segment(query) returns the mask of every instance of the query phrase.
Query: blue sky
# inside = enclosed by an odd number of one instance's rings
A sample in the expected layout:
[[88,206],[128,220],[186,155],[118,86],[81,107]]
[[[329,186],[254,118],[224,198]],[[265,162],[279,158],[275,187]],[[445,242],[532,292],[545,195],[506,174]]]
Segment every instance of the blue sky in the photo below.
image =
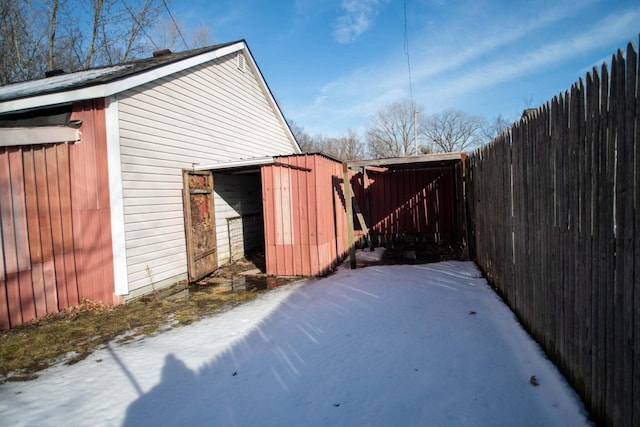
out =
[[452,108],[490,119],[499,115],[516,121],[524,108],[538,106],[568,88],[594,66],[610,60],[612,54],[632,40],[637,44],[640,31],[640,3],[636,0],[451,0],[250,0],[193,0],[170,2],[172,13],[189,28],[204,23],[211,28],[216,42],[245,39],[285,115],[313,135],[338,136],[351,128],[362,134],[372,115],[387,104],[409,98],[410,90],[405,41],[404,5],[406,4],[406,31],[411,69],[413,99],[429,114]]

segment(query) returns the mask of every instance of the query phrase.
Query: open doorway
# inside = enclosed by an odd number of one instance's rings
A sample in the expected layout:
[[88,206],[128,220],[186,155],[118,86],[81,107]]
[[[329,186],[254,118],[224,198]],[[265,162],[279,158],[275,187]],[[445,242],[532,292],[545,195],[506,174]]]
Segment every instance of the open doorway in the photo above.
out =
[[261,273],[265,273],[265,246],[261,175],[259,170],[254,169],[250,170],[238,170],[214,171],[213,175],[215,203],[216,237],[218,245],[218,264],[219,268],[246,260],[253,264]]

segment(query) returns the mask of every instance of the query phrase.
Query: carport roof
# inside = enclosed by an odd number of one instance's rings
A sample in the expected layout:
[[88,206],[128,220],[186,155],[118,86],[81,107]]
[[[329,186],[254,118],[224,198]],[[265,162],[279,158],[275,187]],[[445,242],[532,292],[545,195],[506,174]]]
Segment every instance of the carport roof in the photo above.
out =
[[465,163],[467,154],[464,152],[452,152],[448,153],[431,154],[416,156],[391,158],[347,161],[348,168],[355,169],[373,167],[404,168],[411,167],[433,167],[449,165],[459,162]]

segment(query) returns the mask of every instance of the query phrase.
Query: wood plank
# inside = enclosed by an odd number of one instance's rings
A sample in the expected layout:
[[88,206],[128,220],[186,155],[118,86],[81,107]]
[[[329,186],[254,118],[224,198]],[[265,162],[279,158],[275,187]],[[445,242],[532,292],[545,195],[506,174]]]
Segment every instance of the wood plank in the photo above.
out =
[[275,238],[276,237],[275,245],[277,265],[277,275],[286,275],[286,265],[284,245],[286,244],[286,236],[284,230],[287,225],[284,220],[283,196],[285,196],[282,180],[287,178],[283,178],[283,172],[284,168],[280,166],[274,166],[273,170],[274,184],[274,194],[275,198],[274,211],[274,219],[276,226]]
[[35,319],[36,315],[35,303],[30,272],[31,268],[25,199],[24,182],[24,173],[21,147],[8,148],[11,180],[12,204],[16,250],[16,254],[18,266],[18,281],[22,321],[25,322]]
[[265,238],[265,254],[266,274],[273,275],[277,270],[277,264],[275,246],[274,204],[275,200],[273,185],[273,166],[261,166],[262,195],[263,203],[264,228]]
[[321,207],[318,204],[316,196],[316,192],[318,191],[318,179],[319,175],[318,160],[318,155],[309,158],[307,166],[311,168],[314,172],[309,175],[308,187],[311,191],[308,191],[309,219],[310,235],[309,234],[310,256],[310,266],[312,274],[316,275],[320,273],[320,255],[319,246],[318,213]]
[[10,206],[10,193],[9,156],[6,148],[0,146],[0,329],[7,329],[11,327],[10,303],[13,300],[9,298],[13,289],[13,284],[9,282],[9,274],[13,274],[17,268],[14,258],[15,256],[14,245],[11,239],[12,227],[12,218]]
[[630,191],[629,186],[633,158],[625,139],[625,65],[622,51],[618,50],[613,60],[611,80],[611,109],[613,113],[613,136],[616,147],[616,189],[615,194],[616,246],[614,296],[613,339],[614,351],[613,366],[613,404],[612,419],[615,425],[628,425],[625,412],[626,406],[626,397],[623,393],[627,387],[627,383],[624,360],[625,356],[625,295],[624,288],[629,278],[630,267],[629,262],[632,258],[629,246],[629,239],[633,234],[631,224],[633,203],[628,203]]
[[596,190],[596,182],[598,170],[598,156],[594,154],[596,150],[595,137],[597,106],[596,102],[597,98],[592,74],[588,73],[586,78],[585,97],[585,165],[582,176],[585,187],[585,217],[584,224],[585,246],[584,255],[586,270],[585,280],[588,285],[585,296],[584,318],[586,331],[584,346],[581,350],[585,352],[585,369],[589,372],[585,379],[585,396],[590,396],[585,403],[589,411],[592,406],[593,397],[595,393],[594,387],[594,378],[596,374],[595,363],[597,351],[594,351],[594,344],[597,339],[595,331],[597,325],[593,322],[597,312],[594,297],[597,291],[596,277],[597,273],[596,243],[597,225],[594,219]]
[[602,231],[602,257],[601,280],[602,287],[601,302],[605,304],[602,310],[605,316],[605,360],[606,372],[604,378],[604,413],[612,414],[614,381],[612,368],[614,356],[613,333],[614,320],[613,303],[614,279],[615,266],[614,261],[615,242],[612,230],[615,230],[614,209],[613,197],[614,193],[614,172],[615,146],[611,134],[608,130],[611,125],[609,90],[609,72],[607,66],[603,65],[602,70],[601,97],[603,117],[602,124],[603,129],[601,147],[601,161],[603,165],[603,188],[601,192],[601,198],[600,207]]
[[64,309],[70,306],[67,293],[64,263],[64,249],[63,240],[58,175],[58,165],[55,146],[47,146],[44,151],[45,157],[45,162],[46,178],[48,187],[49,211],[54,262],[55,266],[56,284],[58,299],[58,309]]
[[560,211],[560,201],[564,194],[562,184],[561,143],[562,145],[560,126],[562,125],[561,118],[561,101],[560,97],[554,97],[552,104],[552,115],[551,140],[554,159],[554,183],[555,190],[554,213],[554,234],[552,247],[557,248],[557,253],[553,260],[553,273],[551,277],[554,294],[556,326],[556,344],[557,351],[555,355],[556,364],[560,365],[565,352],[564,305],[562,279],[562,244],[561,233],[562,229]]
[[40,317],[48,313],[47,309],[44,277],[43,274],[43,265],[42,252],[40,238],[40,228],[38,210],[38,202],[37,198],[38,190],[36,183],[33,155],[33,148],[25,148],[23,150],[23,158],[25,197],[30,254],[32,265],[31,279],[36,313],[36,316]]
[[343,176],[346,210],[348,233],[349,252],[350,262],[350,269],[356,269],[356,253],[355,248],[354,227],[353,216],[352,193],[352,189],[349,180],[349,172],[348,165],[345,161],[343,164]]
[[604,360],[599,343],[602,337],[602,328],[605,319],[600,319],[600,313],[598,309],[600,288],[598,282],[600,259],[599,260],[600,250],[598,238],[600,225],[598,218],[598,205],[600,173],[600,106],[599,102],[600,94],[600,78],[595,68],[587,76],[587,102],[586,106],[587,128],[587,149],[590,156],[589,167],[584,171],[591,176],[587,184],[590,196],[587,202],[590,212],[588,220],[591,239],[590,249],[591,271],[591,302],[589,323],[591,330],[589,355],[591,353],[591,371],[590,382],[586,384],[588,394],[590,398],[585,402],[591,413],[598,413],[602,411],[601,401],[602,391],[600,381],[604,372]]
[[[623,119],[620,132],[624,135],[622,139],[626,155],[624,159],[624,176],[626,180],[626,198],[624,208],[624,261],[621,291],[621,322],[622,326],[621,335],[622,346],[621,361],[622,381],[619,385],[623,397],[621,413],[623,425],[633,425],[634,407],[636,411],[640,400],[634,400],[633,378],[634,362],[634,331],[633,327],[634,317],[634,308],[633,304],[634,294],[633,284],[637,280],[634,276],[634,241],[635,211],[634,194],[636,150],[634,138],[635,126],[635,111],[637,99],[636,91],[637,83],[637,55],[633,44],[629,42],[625,58],[626,62],[624,93]],[[637,364],[640,359],[636,359]]]
[[586,143],[585,138],[586,133],[585,124],[585,91],[582,79],[577,82],[577,106],[576,119],[578,127],[577,132],[577,159],[576,178],[578,193],[578,200],[574,244],[577,259],[575,271],[576,293],[577,350],[577,380],[575,388],[581,396],[585,396],[587,383],[590,382],[590,366],[588,346],[589,325],[587,320],[591,315],[586,311],[590,301],[591,291],[589,277],[590,263],[587,254],[591,244],[590,239],[587,238],[587,210],[586,206],[588,202],[587,197],[586,182],[588,175],[585,174],[587,157]]
[[[300,193],[299,197],[300,215],[299,213],[300,231],[301,259],[301,274],[308,276],[312,275],[310,263],[310,232],[309,212],[310,208],[309,203],[309,184],[308,180],[309,174],[300,174],[298,184]],[[300,164],[308,169],[309,166],[309,155],[305,155],[300,158]]]
[[542,275],[542,280],[545,285],[544,300],[545,307],[546,351],[552,358],[556,350],[556,340],[555,331],[557,328],[557,323],[554,302],[555,295],[552,288],[552,279],[553,271],[552,267],[555,256],[552,252],[558,249],[551,247],[555,233],[553,227],[554,200],[555,192],[553,178],[555,173],[554,166],[553,150],[551,146],[551,118],[550,103],[546,103],[543,107],[542,120],[544,124],[542,138],[543,143],[540,151],[541,163],[544,167],[542,172],[545,182],[545,190],[543,196],[543,204],[541,208],[543,213],[543,217],[541,221],[544,230],[542,239],[544,258],[544,265]]
[[[74,255],[73,217],[72,208],[69,144],[60,144],[56,146],[56,157],[58,164],[58,187],[60,202],[60,218],[62,237],[62,246],[64,270],[64,282],[66,285],[67,298],[70,305],[75,305],[80,303],[78,284],[76,276],[76,262]],[[104,285],[107,286],[106,275],[104,278]],[[110,223],[108,229],[112,229]]]
[[[297,169],[290,170],[291,182],[291,190],[292,212],[291,220],[292,224],[292,232],[293,236],[292,241],[292,266],[291,275],[301,275],[302,271],[302,243],[300,237],[302,233],[301,226],[301,218],[302,208],[301,210],[300,185],[301,175],[308,173]],[[296,167],[299,167],[298,158],[294,157],[290,157],[286,163]]]
[[578,339],[579,331],[576,321],[577,281],[575,276],[576,268],[575,264],[578,260],[576,254],[576,236],[578,207],[579,203],[578,196],[579,191],[576,178],[578,165],[577,142],[579,122],[577,116],[579,111],[578,102],[577,87],[575,83],[571,88],[568,100],[568,121],[565,133],[567,146],[566,158],[567,186],[567,216],[566,248],[565,259],[567,263],[566,267],[565,296],[565,312],[568,316],[566,326],[569,326],[567,330],[568,343],[567,362],[567,377],[572,384],[577,384],[578,380],[577,372],[579,363],[578,348]]
[[[634,298],[633,303],[633,324],[634,338],[633,347],[634,361],[632,377],[633,377],[633,401],[636,402],[640,401],[640,296],[640,216],[636,213],[635,217],[634,232],[635,249],[633,293]],[[637,71],[636,78],[635,111],[633,120],[634,124],[634,129],[633,138],[635,150],[636,166],[634,180],[634,185],[635,192],[634,197],[636,208],[640,202],[640,162],[637,161],[640,157],[640,89],[640,65],[636,62]],[[634,409],[632,425],[640,425],[640,409],[636,403]],[[636,61],[638,60],[636,51]]]

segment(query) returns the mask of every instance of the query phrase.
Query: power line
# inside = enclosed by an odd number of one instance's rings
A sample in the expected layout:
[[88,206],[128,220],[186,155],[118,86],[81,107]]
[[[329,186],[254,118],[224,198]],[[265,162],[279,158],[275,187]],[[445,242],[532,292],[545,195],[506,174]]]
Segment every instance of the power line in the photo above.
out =
[[407,25],[407,9],[406,0],[403,0],[404,24],[404,50],[407,57],[408,76],[409,80],[410,98],[411,106],[413,110],[413,117],[414,139],[414,144],[415,154],[418,155],[417,130],[417,110],[415,107],[413,96],[411,68],[409,48],[408,34]]
[[189,50],[189,46],[188,46],[182,33],[174,18],[169,9],[165,0],[162,0],[163,3],[178,33],[181,39],[187,50]]
[[410,97],[412,104],[413,102],[412,82],[411,69],[410,59],[409,46],[408,36],[407,21],[407,11],[406,0],[403,1],[404,13],[404,51],[407,57],[407,62],[409,81]]
[[149,35],[146,31],[144,27],[140,22],[137,17],[127,4],[126,5],[125,0],[121,0],[122,3],[127,10],[131,15],[134,20],[140,29],[153,45],[156,50],[160,48],[158,46],[155,42]]

